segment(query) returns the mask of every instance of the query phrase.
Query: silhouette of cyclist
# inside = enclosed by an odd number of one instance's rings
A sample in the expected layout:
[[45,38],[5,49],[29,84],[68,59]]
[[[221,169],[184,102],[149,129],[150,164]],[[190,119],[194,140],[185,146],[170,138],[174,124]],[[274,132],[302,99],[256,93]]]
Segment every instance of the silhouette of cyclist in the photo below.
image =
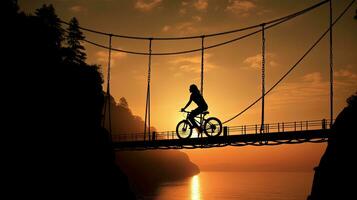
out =
[[185,107],[181,109],[181,111],[185,111],[186,108],[190,105],[192,101],[196,103],[198,107],[196,109],[192,110],[188,117],[194,128],[195,128],[200,132],[198,133],[202,133],[202,128],[198,126],[194,118],[198,115],[208,110],[208,106],[200,92],[195,84],[191,84],[189,90],[191,93],[190,98],[188,102],[185,106]]

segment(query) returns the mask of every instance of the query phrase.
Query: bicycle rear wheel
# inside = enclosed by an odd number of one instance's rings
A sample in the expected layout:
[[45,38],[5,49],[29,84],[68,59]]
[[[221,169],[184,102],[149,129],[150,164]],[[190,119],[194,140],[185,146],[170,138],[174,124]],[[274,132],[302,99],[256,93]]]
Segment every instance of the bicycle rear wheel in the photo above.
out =
[[209,137],[219,136],[221,134],[222,130],[222,125],[221,121],[217,118],[213,117],[211,117],[207,119],[204,124],[204,130],[205,134]]
[[187,120],[183,120],[179,122],[176,127],[176,133],[178,137],[178,138],[183,139],[190,138],[192,134],[192,129],[190,124]]

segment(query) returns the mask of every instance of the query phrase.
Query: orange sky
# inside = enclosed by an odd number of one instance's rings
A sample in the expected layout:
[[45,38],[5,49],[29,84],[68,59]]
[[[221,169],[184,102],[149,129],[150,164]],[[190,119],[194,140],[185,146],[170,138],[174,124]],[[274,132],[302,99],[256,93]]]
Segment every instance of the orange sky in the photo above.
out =
[[[285,1],[273,0],[260,1],[256,0],[169,0],[127,0],[123,1],[105,0],[34,0],[30,1],[19,0],[20,8],[27,12],[32,12],[44,3],[53,3],[60,18],[67,21],[73,16],[77,17],[82,26],[106,32],[152,37],[168,37],[206,34],[234,29],[267,21],[295,12],[319,2],[318,0]],[[205,51],[205,82],[204,95],[211,113],[224,121],[242,110],[260,95],[260,69],[261,35],[259,34],[237,42]],[[328,77],[329,61],[328,38],[325,38],[297,68],[270,94],[266,98],[266,122],[296,121],[329,118],[329,81]],[[200,52],[176,56],[152,57],[151,105],[151,124],[159,130],[174,130],[177,123],[183,116],[177,111],[187,103],[189,95],[188,88],[191,83],[200,84]],[[328,3],[316,10],[267,31],[266,36],[266,63],[266,88],[268,89],[291,67],[328,27]],[[186,151],[194,162],[199,164],[201,168],[210,168],[210,163],[217,163],[237,165],[244,162],[255,163],[278,163],[282,161],[305,163],[307,167],[317,164],[325,145],[317,144],[305,144],[301,145],[287,145],[276,147],[264,147],[224,148],[209,150],[194,150]],[[353,19],[356,4],[334,28],[334,45],[335,93],[334,114],[338,113],[345,105],[345,99],[357,89],[357,61],[355,55],[357,51],[357,21]],[[126,98],[133,113],[143,117],[145,109],[147,66],[148,58],[144,56],[130,55],[122,53],[113,53],[111,81],[111,93],[118,100],[121,96]],[[153,52],[183,50],[200,47],[200,40],[190,40],[188,41],[153,41]],[[101,64],[106,75],[107,51],[84,43],[87,50],[88,62]],[[129,50],[147,51],[148,42],[123,39],[113,39],[113,47]],[[260,103],[228,125],[254,124],[260,122]],[[107,46],[108,38],[85,32],[87,39]],[[333,3],[335,17],[351,1],[340,0]],[[239,34],[207,39],[205,44],[210,45],[240,35]]]

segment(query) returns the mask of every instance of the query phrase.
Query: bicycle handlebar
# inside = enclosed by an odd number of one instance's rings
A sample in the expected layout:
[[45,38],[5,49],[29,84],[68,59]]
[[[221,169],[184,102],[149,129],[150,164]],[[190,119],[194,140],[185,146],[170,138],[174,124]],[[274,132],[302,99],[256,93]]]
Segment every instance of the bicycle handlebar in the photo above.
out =
[[187,113],[192,113],[190,111],[182,110],[180,110],[180,112]]

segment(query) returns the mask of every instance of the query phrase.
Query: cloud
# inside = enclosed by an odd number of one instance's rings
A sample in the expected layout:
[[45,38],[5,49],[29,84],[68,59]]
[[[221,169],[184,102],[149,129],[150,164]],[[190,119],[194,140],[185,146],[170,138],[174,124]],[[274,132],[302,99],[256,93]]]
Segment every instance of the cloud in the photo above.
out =
[[135,9],[145,12],[146,12],[150,11],[158,6],[159,6],[162,1],[163,0],[136,0],[135,7],[134,5]]
[[302,81],[305,82],[314,83],[318,83],[322,81],[322,77],[320,72],[312,72],[314,73],[307,74],[302,77]]
[[357,73],[354,72],[349,69],[349,67],[335,71],[334,74],[334,89],[342,91],[341,90],[349,91],[347,90],[354,90],[354,92],[357,88]]
[[187,9],[185,8],[181,8],[179,11],[180,16],[181,15],[185,15],[187,13]]
[[233,13],[237,15],[244,16],[248,16],[250,11],[257,7],[256,6],[252,1],[246,0],[229,0],[229,3],[226,8],[226,11]]
[[79,5],[75,5],[71,7],[70,6],[69,10],[75,13],[79,13],[82,12],[87,11],[87,8],[83,6]]
[[[191,57],[185,56],[179,56],[181,57],[176,57],[176,58],[170,61],[171,66],[170,69],[175,71],[175,76],[181,75],[184,73],[200,73],[201,71],[201,56],[189,56]],[[213,55],[209,54],[205,54],[205,58],[204,69],[205,71],[209,71],[215,68],[216,68],[216,66],[209,62],[209,58]]]
[[182,1],[181,4],[181,8],[179,10],[179,14],[181,15],[185,15],[187,12],[187,6],[190,4],[186,1]]
[[327,81],[323,81],[322,76],[320,72],[314,72],[305,75],[299,78],[299,81],[280,84],[277,88],[273,90],[270,96],[268,96],[269,100],[271,103],[272,108],[278,108],[282,106],[300,105],[306,103],[317,103],[325,101],[327,99],[329,92],[329,86]]
[[[248,67],[246,68],[261,69],[262,54],[257,54],[257,55],[246,58],[243,62],[243,63],[248,65]],[[278,64],[275,59],[275,54],[269,53],[267,54],[266,55],[266,66],[274,67],[278,65]]]
[[339,70],[334,72],[335,79],[336,78],[346,78],[350,79],[355,80],[357,81],[357,74],[355,73],[354,73],[348,69],[341,69]]
[[131,71],[132,75],[133,79],[134,79],[138,81],[145,81],[146,80],[146,76],[142,74],[136,70],[133,70]]
[[193,4],[196,9],[200,11],[205,11],[208,7],[208,0],[198,0]]
[[198,33],[198,29],[196,28],[196,24],[193,22],[182,22],[175,25],[166,25],[162,28],[162,32],[170,33],[174,33],[180,35],[185,35],[194,34]]
[[162,32],[169,32],[171,30],[171,26],[167,25],[166,25],[162,28]]
[[186,1],[182,1],[181,5],[183,6],[187,6],[189,3]]
[[195,23],[189,22],[184,22],[177,24],[177,26],[175,28],[178,33],[184,35],[191,34],[199,32],[198,31],[194,24]]
[[[108,52],[106,51],[99,51],[95,54],[97,62],[104,64],[102,65],[107,65],[108,59]],[[127,55],[126,53],[118,52],[112,52],[111,55],[111,65],[114,66],[116,62],[117,61],[126,57]]]
[[201,22],[202,21],[202,17],[198,16],[193,16],[192,19],[196,22]]
[[[325,103],[328,101],[329,91],[329,80],[324,80],[320,72],[313,72],[300,77],[297,81],[293,82],[283,83],[273,90],[268,98],[271,103],[272,108],[278,108],[281,106],[302,105],[305,103],[313,103],[315,106],[319,103]],[[349,93],[352,91],[356,90],[357,84],[357,73],[354,73],[347,69],[342,69],[335,72],[334,88],[335,92],[339,92],[340,94]]]

